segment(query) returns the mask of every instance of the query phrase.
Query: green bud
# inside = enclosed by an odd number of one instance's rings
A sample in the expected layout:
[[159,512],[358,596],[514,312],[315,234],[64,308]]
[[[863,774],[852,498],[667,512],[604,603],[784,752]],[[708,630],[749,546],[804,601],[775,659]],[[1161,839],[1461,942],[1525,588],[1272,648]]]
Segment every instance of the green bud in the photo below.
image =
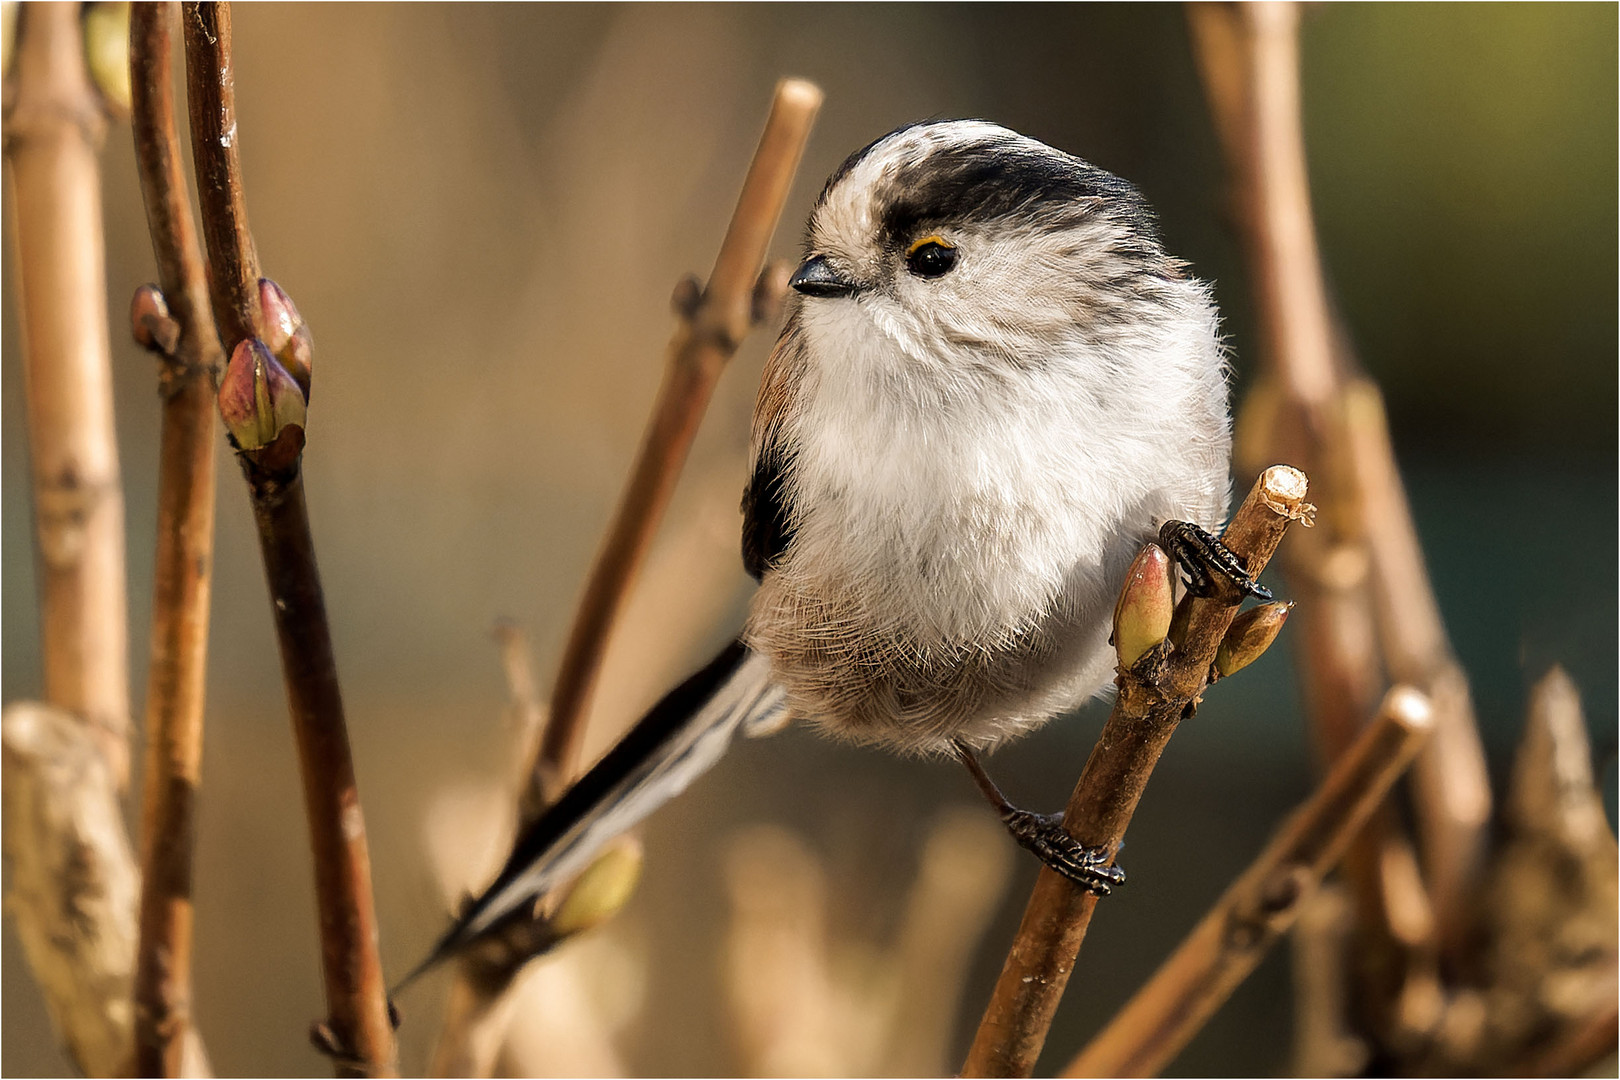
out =
[[306,402],[300,387],[257,338],[240,342],[234,351],[219,386],[218,399],[221,417],[238,450],[253,451],[269,446],[289,427],[304,427],[306,420]]
[[618,913],[628,901],[638,881],[643,861],[641,844],[632,837],[622,836],[604,850],[572,884],[550,921],[551,935],[558,940],[592,929]]
[[1114,642],[1122,668],[1132,667],[1150,650],[1166,639],[1174,612],[1174,602],[1169,558],[1156,544],[1147,544],[1129,568],[1114,614]]
[[128,115],[131,109],[132,97],[129,48],[130,26],[130,5],[125,2],[88,4],[83,17],[84,44],[88,69],[94,82],[108,106],[121,115]]
[[1272,602],[1263,604],[1241,614],[1234,619],[1220,645],[1215,660],[1215,670],[1220,677],[1229,676],[1254,662],[1267,650],[1278,635],[1293,605],[1289,602]]

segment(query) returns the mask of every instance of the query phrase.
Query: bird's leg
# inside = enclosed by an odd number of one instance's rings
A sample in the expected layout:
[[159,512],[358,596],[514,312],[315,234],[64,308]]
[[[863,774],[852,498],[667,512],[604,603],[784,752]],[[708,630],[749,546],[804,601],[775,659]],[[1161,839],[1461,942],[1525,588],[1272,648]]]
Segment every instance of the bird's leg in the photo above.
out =
[[1125,883],[1124,871],[1110,864],[1113,853],[1108,846],[1088,847],[1073,838],[1062,826],[1062,814],[1042,815],[1014,807],[984,770],[972,750],[958,739],[954,745],[958,756],[986,798],[997,811],[1011,836],[1022,846],[1031,851],[1047,866],[1082,888],[1098,896],[1107,896],[1113,887]]
[[1162,524],[1159,535],[1160,544],[1187,573],[1189,590],[1194,596],[1211,597],[1215,591],[1214,575],[1225,577],[1242,593],[1267,601],[1273,598],[1271,591],[1257,582],[1249,573],[1242,560],[1227,547],[1221,539],[1192,522],[1171,520]]

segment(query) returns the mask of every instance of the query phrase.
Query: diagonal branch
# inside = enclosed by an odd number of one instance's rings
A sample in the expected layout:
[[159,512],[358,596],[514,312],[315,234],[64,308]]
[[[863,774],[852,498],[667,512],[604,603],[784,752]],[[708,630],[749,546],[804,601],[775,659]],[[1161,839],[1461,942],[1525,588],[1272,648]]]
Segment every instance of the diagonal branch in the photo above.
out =
[[1338,761],[1312,797],[1290,817],[1261,855],[1244,871],[1157,972],[1068,1066],[1063,1076],[1154,1076],[1168,1065],[1294,922],[1303,906],[1407,767],[1433,728],[1432,710],[1426,698],[1409,688],[1397,687],[1388,694],[1377,716]]
[[[519,797],[519,817],[526,822],[538,815],[578,773],[590,700],[613,627],[649,549],[720,375],[750,329],[773,317],[786,291],[786,275],[771,266],[761,271],[823,96],[817,86],[790,78],[777,85],[768,117],[706,289],[689,277],[676,286],[675,301],[678,325],[668,347],[665,377],[629,481],[585,588],[562,660],[546,720]],[[489,1075],[512,1011],[502,1004],[522,966],[557,940],[548,917],[511,923],[502,931],[499,947],[458,962],[444,1027],[432,1061],[436,1074]],[[528,685],[527,673],[512,666],[513,645],[508,641],[508,670],[519,711],[532,715],[540,710],[519,689]],[[515,646],[526,670],[526,645]]]
[[[301,773],[314,867],[328,1022],[317,1026],[313,1038],[345,1075],[392,1075],[398,1068],[379,954],[368,847],[303,486],[301,463],[309,376],[307,328],[277,286],[260,279],[252,236],[248,229],[238,153],[240,139],[235,112],[229,5],[188,2],[183,7],[192,140],[214,309],[231,361],[222,380],[220,405],[248,485],[265,568]],[[274,303],[275,316],[262,308]]]
[[192,883],[197,789],[200,782],[214,514],[214,381],[221,359],[198,238],[192,219],[174,110],[170,41],[175,4],[135,4],[131,12],[130,47],[133,129],[137,163],[162,291],[142,290],[136,298],[136,336],[159,354],[162,409],[152,641],[146,712],[147,743],[143,797],[141,915],[134,987],[136,1072],[149,1077],[182,1075],[191,1020]]
[[[1180,721],[1196,707],[1220,645],[1243,597],[1229,588],[1210,598],[1188,597],[1185,631],[1172,652],[1160,646],[1120,673],[1114,707],[1064,812],[1064,826],[1081,844],[1118,849],[1152,771]],[[1049,869],[1042,870],[962,1071],[962,1076],[1031,1076],[1086,933],[1098,899]],[[1287,466],[1274,466],[1263,473],[1227,527],[1223,540],[1257,577],[1273,555],[1290,521],[1309,518],[1305,475]]]
[[1437,926],[1415,939],[1391,923],[1383,897],[1402,890],[1379,869],[1387,863],[1412,861],[1405,839],[1386,814],[1380,814],[1346,861],[1364,923],[1419,978],[1429,978],[1437,940],[1455,953],[1467,947],[1467,900],[1479,873],[1492,803],[1485,763],[1466,679],[1450,650],[1396,467],[1378,391],[1357,369],[1329,300],[1315,236],[1301,118],[1297,5],[1288,2],[1235,5],[1195,3],[1188,8],[1205,84],[1234,178],[1261,318],[1264,373],[1239,422],[1239,465],[1284,457],[1301,462],[1315,477],[1325,528],[1292,552],[1285,569],[1303,614],[1302,676],[1325,756],[1330,760],[1348,745],[1382,685],[1381,663],[1391,679],[1420,687],[1435,705],[1436,729],[1413,770],[1414,801],[1428,890],[1407,907],[1432,907]]
[[777,85],[770,113],[706,288],[687,278],[677,289],[675,300],[679,322],[668,348],[666,373],[632,474],[588,580],[565,650],[551,698],[549,719],[534,764],[534,783],[525,801],[524,816],[531,819],[578,769],[589,704],[611,629],[638,574],[721,373],[751,327],[773,312],[786,288],[784,275],[759,276],[822,98],[820,89],[804,80],[787,79]]

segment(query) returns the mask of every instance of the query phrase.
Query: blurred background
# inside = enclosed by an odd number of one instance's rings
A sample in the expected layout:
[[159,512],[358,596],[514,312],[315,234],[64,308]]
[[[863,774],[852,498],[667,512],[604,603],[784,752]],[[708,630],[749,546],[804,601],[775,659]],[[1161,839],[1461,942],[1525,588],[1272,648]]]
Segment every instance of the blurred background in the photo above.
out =
[[[542,685],[548,687],[584,574],[614,504],[660,377],[675,280],[711,265],[778,77],[808,76],[828,95],[774,249],[789,258],[821,181],[850,151],[905,120],[984,116],[1087,158],[1136,182],[1159,211],[1168,247],[1215,284],[1244,388],[1255,331],[1220,162],[1179,6],[559,5],[240,5],[235,12],[241,154],[260,257],[314,327],[317,368],[305,469],[373,850],[385,966],[401,973],[445,925],[447,896],[490,844],[516,755],[492,623],[508,616],[529,629]],[[1443,612],[1468,673],[1498,779],[1519,731],[1527,687],[1551,662],[1566,664],[1583,692],[1612,820],[1616,730],[1616,10],[1610,5],[1329,5],[1307,12],[1303,54],[1308,146],[1323,253],[1356,347],[1389,396],[1394,433]],[[630,908],[574,960],[616,1056],[599,1065],[654,1075],[724,1075],[761,1066],[728,988],[761,865],[824,930],[828,977],[858,1004],[901,950],[913,886],[976,794],[960,769],[833,745],[796,731],[745,745],[648,826],[646,876]],[[223,442],[198,878],[196,1018],[220,1074],[327,1075],[304,1032],[322,1011],[309,863],[280,677],[247,501]],[[1056,1070],[1163,958],[1313,782],[1285,633],[1281,647],[1212,697],[1172,743],[1129,834],[1127,890],[1102,906],[1041,1066]],[[723,381],[598,696],[590,754],[739,626],[750,586],[736,555],[748,414],[774,327],[751,337]],[[155,276],[126,125],[112,125],[104,154],[109,294],[131,587],[133,702],[143,701],[153,548],[157,411],[154,366],[123,329],[130,292]],[[7,284],[3,344],[3,681],[7,701],[37,694],[40,676],[17,319]],[[1172,1067],[1175,1074],[1271,1075],[1286,1067],[1288,956],[1279,949]],[[1033,859],[968,842],[990,882],[1011,866],[982,938],[963,941],[961,1002],[947,1006],[926,1071],[958,1066],[1036,873]],[[1106,712],[1095,704],[995,756],[995,774],[1026,805],[1056,809],[1070,788]],[[8,924],[5,933],[1,1072],[41,1076],[66,1070]],[[446,982],[440,975],[404,997],[403,1067],[424,1069]],[[792,1067],[863,1072],[856,1007],[821,1040],[847,1054]]]

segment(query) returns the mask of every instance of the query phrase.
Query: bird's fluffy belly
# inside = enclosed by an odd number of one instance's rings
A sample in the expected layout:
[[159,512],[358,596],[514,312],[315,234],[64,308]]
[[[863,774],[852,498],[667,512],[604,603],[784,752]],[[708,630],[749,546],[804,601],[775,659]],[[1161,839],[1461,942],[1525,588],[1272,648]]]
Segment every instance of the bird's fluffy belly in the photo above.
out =
[[[1113,657],[1106,643],[1108,617],[1123,568],[1117,554],[1136,550],[1118,534],[1151,535],[1153,515],[1144,506],[1131,522],[1081,504],[1084,482],[1064,482],[1048,462],[1031,461],[1001,446],[992,454],[934,439],[923,454],[894,450],[847,469],[824,468],[803,482],[825,485],[809,502],[817,512],[799,518],[793,546],[764,582],[754,602],[749,642],[771,658],[774,678],[786,688],[794,712],[839,737],[911,752],[946,752],[953,738],[986,748],[1041,723],[1096,691],[1112,671]],[[844,438],[817,465],[857,444]]]

